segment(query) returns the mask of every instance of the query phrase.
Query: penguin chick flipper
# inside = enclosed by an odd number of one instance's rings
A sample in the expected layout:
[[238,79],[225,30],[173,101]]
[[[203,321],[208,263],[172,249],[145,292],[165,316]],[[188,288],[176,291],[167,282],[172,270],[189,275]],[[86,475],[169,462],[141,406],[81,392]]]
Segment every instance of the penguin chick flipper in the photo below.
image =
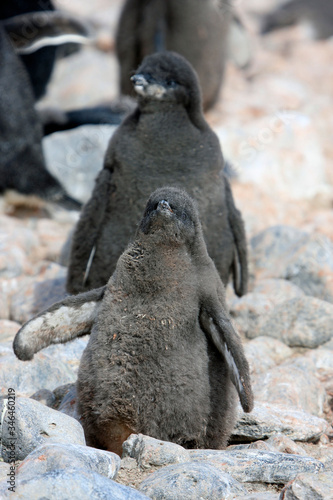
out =
[[94,249],[96,242],[104,221],[108,202],[111,195],[112,185],[111,187],[112,173],[110,170],[103,168],[96,178],[94,189],[91,198],[85,205],[82,210],[80,218],[75,228],[72,244],[66,285],[68,293],[79,293],[84,291],[85,283],[88,277],[92,259],[94,255]]
[[229,318],[225,315],[221,309],[216,307],[209,310],[202,308],[200,315],[200,324],[207,337],[211,340],[217,349],[223,356],[228,366],[229,370],[230,378],[237,390],[243,410],[246,412],[251,412],[253,408],[253,396],[250,379],[249,366],[244,353],[240,338],[233,326]]
[[64,343],[89,333],[99,309],[106,287],[104,286],[75,296],[71,296],[61,301],[54,304],[33,318],[23,325],[16,335],[13,342],[13,349],[16,355],[19,359],[24,361],[32,359],[35,353],[52,344]]
[[[44,11],[42,12],[34,12],[18,15],[2,21],[5,29],[11,40],[13,46],[18,54],[28,54],[36,51],[45,46],[54,45],[60,45],[66,43],[76,43],[83,44],[88,43],[92,31],[86,22],[67,13],[56,11]],[[27,27],[29,28],[29,36],[23,36],[22,34]]]
[[245,229],[243,220],[240,212],[236,207],[234,202],[230,184],[228,179],[225,176],[225,187],[226,201],[228,209],[228,217],[230,228],[232,232],[234,240],[234,251],[233,274],[233,281],[235,293],[239,296],[246,295],[248,283],[248,271],[247,248]]

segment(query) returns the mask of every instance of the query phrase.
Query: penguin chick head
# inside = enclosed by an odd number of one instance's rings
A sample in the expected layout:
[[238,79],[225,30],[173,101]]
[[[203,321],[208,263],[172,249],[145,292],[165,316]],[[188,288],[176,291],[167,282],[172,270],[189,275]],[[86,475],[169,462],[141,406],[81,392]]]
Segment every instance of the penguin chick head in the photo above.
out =
[[172,243],[179,245],[184,245],[191,247],[195,241],[198,231],[201,231],[201,225],[199,219],[197,210],[192,200],[185,191],[176,188],[168,187],[158,189],[150,196],[138,231],[149,237],[154,234],[163,243],[169,244]]
[[135,90],[140,96],[146,100],[164,101],[182,103],[186,107],[193,104],[200,107],[201,105],[201,96],[198,78],[194,70],[188,61],[182,56],[174,52],[164,51],[146,56],[136,72],[131,78]]

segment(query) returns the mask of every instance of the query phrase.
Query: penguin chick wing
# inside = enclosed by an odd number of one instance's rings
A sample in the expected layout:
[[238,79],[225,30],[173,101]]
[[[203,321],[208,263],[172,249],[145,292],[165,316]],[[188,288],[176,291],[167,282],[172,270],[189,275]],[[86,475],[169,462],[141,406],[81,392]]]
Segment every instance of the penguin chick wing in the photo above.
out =
[[71,296],[61,301],[54,304],[33,318],[23,325],[14,338],[13,347],[15,353],[18,358],[23,361],[32,359],[35,353],[52,344],[64,343],[89,333],[98,312],[99,306],[104,294],[106,286],[75,296]]
[[253,395],[250,381],[249,366],[244,354],[240,339],[231,322],[221,307],[210,305],[202,308],[200,316],[201,327],[207,336],[213,343],[217,349],[224,358],[228,366],[231,380],[236,388],[239,396],[242,407],[245,412],[251,412],[253,408]]

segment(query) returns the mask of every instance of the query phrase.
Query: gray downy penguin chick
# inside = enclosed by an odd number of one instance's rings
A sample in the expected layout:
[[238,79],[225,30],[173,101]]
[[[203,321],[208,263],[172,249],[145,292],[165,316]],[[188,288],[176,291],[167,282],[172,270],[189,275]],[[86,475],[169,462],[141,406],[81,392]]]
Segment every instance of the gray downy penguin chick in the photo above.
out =
[[129,78],[141,63],[144,57],[155,52],[167,50],[176,52],[182,55],[192,64],[198,75],[203,97],[203,109],[207,110],[214,105],[218,97],[224,74],[225,62],[227,57],[228,35],[232,6],[227,0],[157,0],[127,0],[122,10],[117,29],[116,40],[116,51],[120,68],[120,89],[123,94],[133,95],[133,89],[130,83]]
[[314,32],[314,37],[317,39],[325,39],[331,37],[333,34],[333,4],[331,0],[290,0],[280,6],[275,10],[264,17],[261,28],[261,32],[265,34],[275,30],[293,25],[301,22],[305,22],[313,28]]
[[197,210],[192,199],[183,191],[169,187],[159,189],[151,195],[134,240],[120,257],[115,272],[105,287],[68,298],[45,311],[24,325],[14,339],[14,353],[22,360],[32,359],[34,353],[52,343],[65,342],[86,332],[91,328],[90,340],[82,356],[77,382],[78,406],[88,445],[112,451],[121,455],[122,443],[132,433],[143,433],[159,439],[172,441],[189,448],[225,448],[235,422],[238,393],[244,411],[250,412],[253,406],[249,370],[240,339],[233,327],[227,312],[224,287],[214,265],[207,252]]
[[185,188],[197,201],[204,234],[209,254],[213,259],[224,284],[228,282],[229,275],[233,273],[234,289],[239,296],[246,293],[248,276],[246,238],[241,214],[235,207],[229,182],[223,174],[224,162],[218,138],[203,117],[199,84],[193,68],[183,57],[170,51],[147,56],[132,79],[139,97],[137,109],[123,121],[110,140],[104,162],[104,167],[97,178],[91,198],[84,207],[74,233],[66,289],[71,293],[77,293],[104,285],[114,270],[117,260],[135,231],[141,216],[141,209],[152,190],[164,185]]

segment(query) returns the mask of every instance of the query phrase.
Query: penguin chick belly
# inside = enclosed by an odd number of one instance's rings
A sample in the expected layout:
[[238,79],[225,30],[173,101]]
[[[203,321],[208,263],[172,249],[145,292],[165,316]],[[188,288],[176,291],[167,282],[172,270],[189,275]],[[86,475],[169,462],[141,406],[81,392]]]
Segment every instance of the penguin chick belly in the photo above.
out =
[[[103,435],[121,422],[122,427],[160,439],[173,441],[184,445],[203,446],[208,418],[210,412],[208,360],[206,340],[199,326],[197,303],[184,303],[181,294],[171,300],[158,294],[139,300],[124,296],[115,303],[115,294],[108,295],[103,302],[98,319],[82,361],[79,374],[79,401],[84,427],[94,428],[97,435]],[[86,399],[84,395],[88,393],[93,402]],[[85,413],[85,405],[89,406],[89,411]],[[106,449],[113,448],[107,442]]]

